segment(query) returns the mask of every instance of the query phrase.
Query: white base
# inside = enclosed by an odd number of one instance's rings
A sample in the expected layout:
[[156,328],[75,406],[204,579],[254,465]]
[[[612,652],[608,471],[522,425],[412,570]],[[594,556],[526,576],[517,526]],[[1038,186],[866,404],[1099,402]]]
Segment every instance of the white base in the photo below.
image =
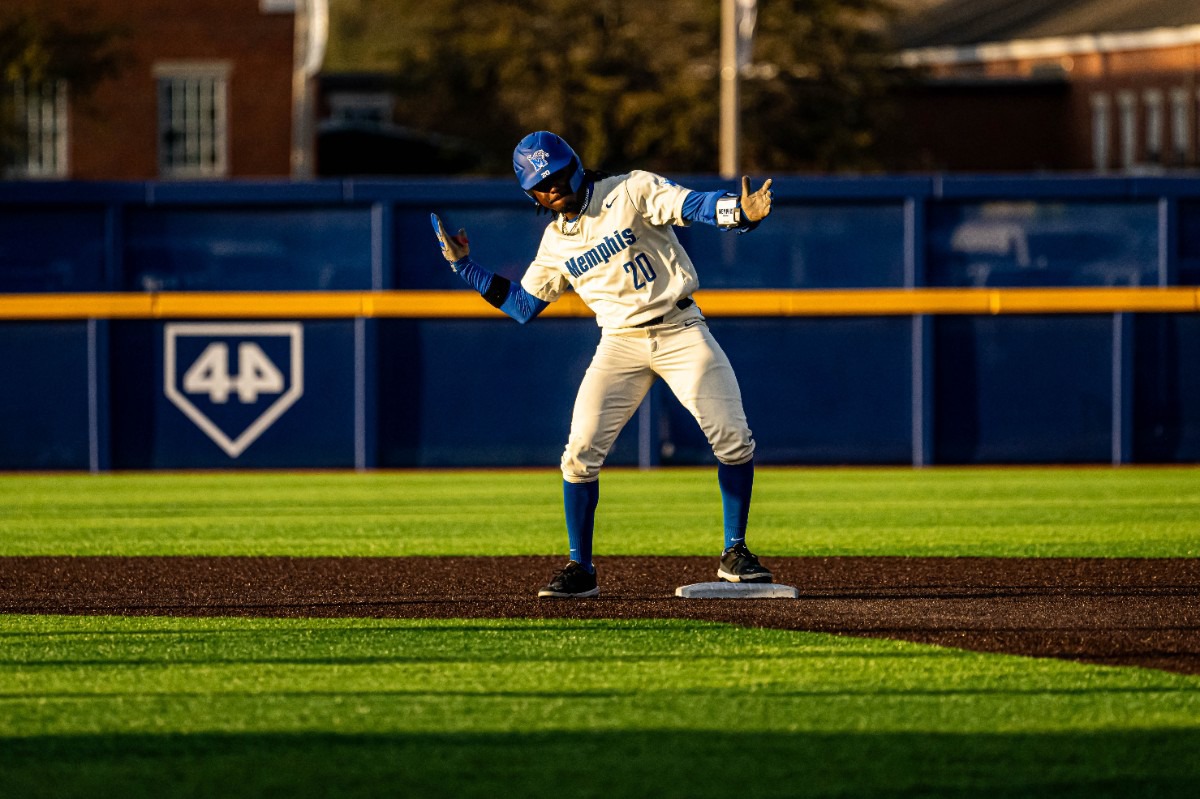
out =
[[800,594],[796,587],[774,583],[734,583],[721,581],[700,583],[681,586],[676,589],[675,595],[683,598],[702,599],[796,599]]

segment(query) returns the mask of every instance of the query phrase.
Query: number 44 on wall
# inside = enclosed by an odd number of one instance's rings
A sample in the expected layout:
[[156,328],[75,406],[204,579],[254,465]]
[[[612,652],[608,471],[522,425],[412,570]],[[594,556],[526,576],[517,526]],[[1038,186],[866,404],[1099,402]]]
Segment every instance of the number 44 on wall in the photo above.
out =
[[[164,326],[164,392],[167,398],[231,458],[236,458],[303,395],[303,331],[301,322],[279,323],[169,323]],[[267,349],[277,357],[274,361],[267,353]]]
[[255,341],[243,341],[238,344],[237,355],[238,373],[232,377],[229,372],[229,345],[225,342],[212,342],[185,373],[183,379],[183,390],[188,394],[207,394],[212,403],[225,404],[233,390],[241,403],[248,404],[257,402],[260,393],[275,394],[283,392],[285,386],[284,375],[267,356]]

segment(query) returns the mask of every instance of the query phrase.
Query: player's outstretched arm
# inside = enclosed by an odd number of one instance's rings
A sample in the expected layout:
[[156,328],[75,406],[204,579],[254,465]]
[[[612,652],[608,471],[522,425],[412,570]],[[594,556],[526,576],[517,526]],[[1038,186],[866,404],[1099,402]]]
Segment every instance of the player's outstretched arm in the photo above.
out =
[[431,221],[443,255],[455,273],[482,295],[485,300],[523,325],[534,318],[546,307],[547,303],[529,294],[519,285],[482,267],[470,258],[469,242],[465,229],[460,228],[455,236],[447,234],[440,218],[435,214],[431,214]]
[[724,230],[736,230],[743,233],[754,229],[771,211],[772,194],[770,190],[773,180],[768,178],[757,191],[750,191],[750,178],[746,175],[742,179],[742,192],[740,196],[725,191],[705,192],[692,191],[684,199],[682,217],[688,220],[716,226]]

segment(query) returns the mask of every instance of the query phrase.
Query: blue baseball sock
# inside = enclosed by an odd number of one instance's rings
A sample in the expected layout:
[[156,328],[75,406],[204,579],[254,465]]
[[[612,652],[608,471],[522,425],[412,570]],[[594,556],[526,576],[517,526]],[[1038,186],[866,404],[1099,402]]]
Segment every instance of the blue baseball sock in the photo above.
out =
[[752,493],[754,469],[752,460],[738,465],[718,464],[718,480],[722,497],[724,525],[724,541],[726,549],[744,542]]
[[570,551],[570,559],[584,566],[589,572],[593,572],[592,552],[595,512],[598,504],[599,492],[599,480],[587,483],[574,483],[564,480],[563,485],[564,506]]

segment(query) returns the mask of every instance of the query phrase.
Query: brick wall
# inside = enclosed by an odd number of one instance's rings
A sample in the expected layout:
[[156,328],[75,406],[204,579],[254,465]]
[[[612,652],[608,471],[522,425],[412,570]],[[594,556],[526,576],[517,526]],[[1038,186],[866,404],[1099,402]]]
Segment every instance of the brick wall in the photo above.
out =
[[85,100],[72,95],[68,158],[69,178],[91,180],[150,179],[159,178],[156,66],[173,63],[222,63],[228,66],[227,155],[228,177],[288,177],[292,129],[293,14],[262,12],[259,0],[4,0],[6,7],[32,7],[40,13],[61,15],[85,24],[88,19],[125,29],[124,49],[128,57],[118,77],[103,83]]
[[[904,99],[906,116],[918,132],[904,166],[917,165],[934,168],[990,170],[1027,170],[1034,169],[1095,170],[1096,104],[1107,104],[1108,157],[1104,169],[1148,171],[1200,167],[1200,45],[1187,46],[942,66],[930,70],[934,80]],[[1150,97],[1160,97],[1159,147],[1151,147]],[[1186,97],[1186,113],[1181,125],[1175,124],[1173,102]],[[1131,128],[1121,126],[1122,113],[1131,115]]]

